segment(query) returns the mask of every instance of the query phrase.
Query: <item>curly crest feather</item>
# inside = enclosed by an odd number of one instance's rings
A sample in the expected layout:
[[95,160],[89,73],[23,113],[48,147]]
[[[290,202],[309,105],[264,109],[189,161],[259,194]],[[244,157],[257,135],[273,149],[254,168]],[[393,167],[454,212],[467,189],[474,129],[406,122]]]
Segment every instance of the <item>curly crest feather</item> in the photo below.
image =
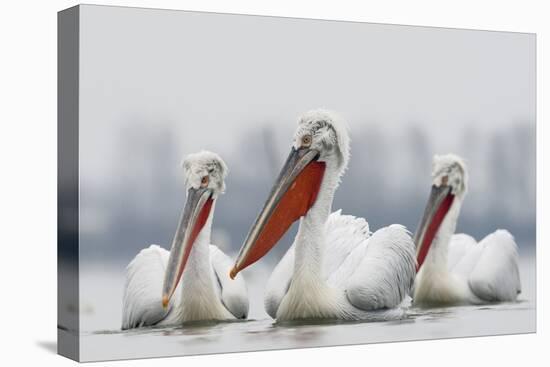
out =
[[185,157],[182,164],[183,168],[187,187],[193,187],[198,188],[200,185],[202,177],[209,176],[209,186],[215,189],[216,193],[223,193],[225,190],[225,178],[229,172],[226,164],[218,154],[204,150],[199,152],[191,154]]
[[350,156],[350,144],[349,129],[345,121],[336,113],[332,111],[321,109],[316,109],[305,113],[298,119],[298,128],[295,134],[295,140],[298,141],[305,134],[310,134],[313,136],[314,144],[321,148],[321,152],[335,152],[337,156],[339,165],[342,173],[347,167]]

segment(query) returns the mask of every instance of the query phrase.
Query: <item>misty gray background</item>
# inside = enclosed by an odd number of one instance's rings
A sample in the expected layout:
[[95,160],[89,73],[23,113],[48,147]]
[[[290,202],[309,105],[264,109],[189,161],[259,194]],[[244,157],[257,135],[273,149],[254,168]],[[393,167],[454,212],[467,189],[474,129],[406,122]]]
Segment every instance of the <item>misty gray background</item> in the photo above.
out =
[[[421,216],[430,188],[431,159],[434,153],[456,152],[466,158],[470,173],[470,187],[457,228],[479,239],[498,228],[508,228],[515,236],[522,251],[535,243],[535,35],[527,34],[215,14],[108,7],[82,6],[80,65],[80,264],[115,264],[122,274],[124,267],[140,249],[154,243],[169,247],[185,197],[181,162],[184,155],[206,148],[220,154],[228,164],[227,193],[218,200],[214,220],[214,242],[231,255],[235,254],[266,197],[288,151],[298,115],[309,109],[322,107],[338,111],[349,123],[352,141],[351,164],[336,195],[333,208],[368,219],[372,231],[392,223],[403,223],[413,232]],[[276,261],[291,242],[292,233],[267,257],[266,264]]]

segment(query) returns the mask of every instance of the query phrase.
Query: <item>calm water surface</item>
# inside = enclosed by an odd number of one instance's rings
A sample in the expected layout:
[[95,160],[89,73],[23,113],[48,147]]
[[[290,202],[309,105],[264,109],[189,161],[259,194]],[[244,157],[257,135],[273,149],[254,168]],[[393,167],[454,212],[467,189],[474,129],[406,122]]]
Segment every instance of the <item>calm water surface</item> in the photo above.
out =
[[81,360],[121,359],[262,350],[398,341],[534,332],[536,327],[535,290],[535,262],[532,254],[522,254],[520,263],[523,291],[517,302],[493,305],[424,309],[410,308],[405,319],[382,322],[353,322],[293,323],[277,324],[265,314],[262,308],[262,288],[270,269],[258,269],[250,278],[249,290],[252,298],[251,316],[253,320],[225,323],[197,323],[179,327],[161,328],[145,328],[129,331],[120,331],[121,303],[123,278],[120,271],[90,269],[82,272],[81,301]]

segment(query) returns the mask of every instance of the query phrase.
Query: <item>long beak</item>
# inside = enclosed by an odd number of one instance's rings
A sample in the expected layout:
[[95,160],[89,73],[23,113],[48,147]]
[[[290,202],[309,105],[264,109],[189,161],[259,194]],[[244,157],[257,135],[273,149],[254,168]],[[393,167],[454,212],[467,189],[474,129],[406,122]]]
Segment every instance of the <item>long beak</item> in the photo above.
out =
[[306,148],[292,149],[279,175],[263,208],[253,225],[240,251],[234,266],[230,273],[232,280],[238,272],[260,259],[273,247],[295,221],[307,213],[315,202],[323,179],[325,168],[325,163],[316,161],[320,153],[316,150]]
[[208,219],[213,202],[211,189],[205,188],[198,188],[200,189],[189,188],[186,203],[182,214],[173,240],[164,280],[162,299],[163,307],[167,307],[170,299],[178,284],[181,278],[194,242]]
[[450,186],[445,185],[437,186],[433,185],[432,187],[430,196],[421,221],[414,236],[414,242],[416,246],[417,260],[417,270],[419,270],[427,255],[433,240],[441,224],[449,210],[454,200],[454,196],[451,192]]

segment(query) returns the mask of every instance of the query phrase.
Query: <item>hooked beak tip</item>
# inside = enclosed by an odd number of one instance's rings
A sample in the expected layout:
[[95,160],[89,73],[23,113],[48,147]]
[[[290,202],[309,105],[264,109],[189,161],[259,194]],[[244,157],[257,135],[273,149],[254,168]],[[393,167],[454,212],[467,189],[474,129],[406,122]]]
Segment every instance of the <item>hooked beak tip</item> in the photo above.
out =
[[233,267],[230,272],[229,275],[232,280],[234,280],[234,279],[238,273],[238,271],[236,267]]
[[162,301],[162,305],[164,309],[166,309],[169,303],[169,298],[167,296],[163,296]]

